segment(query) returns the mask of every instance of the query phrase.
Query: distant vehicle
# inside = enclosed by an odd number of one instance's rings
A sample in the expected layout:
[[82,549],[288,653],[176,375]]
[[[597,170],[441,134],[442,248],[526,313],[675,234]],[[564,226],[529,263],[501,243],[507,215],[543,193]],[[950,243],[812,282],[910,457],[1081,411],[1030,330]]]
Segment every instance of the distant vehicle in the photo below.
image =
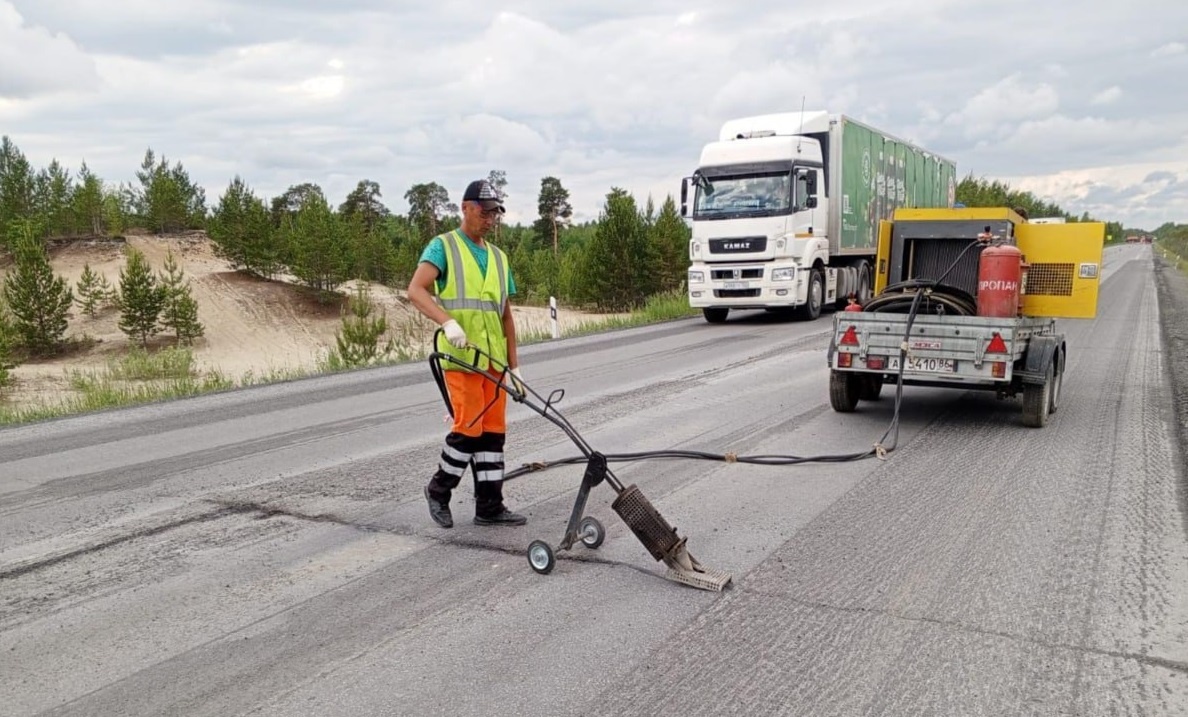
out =
[[690,307],[701,308],[708,323],[725,322],[730,309],[796,310],[803,319],[816,319],[826,304],[844,305],[850,292],[865,302],[872,294],[875,250],[879,240],[879,224],[900,207],[951,207],[955,201],[956,163],[843,115],[812,111],[770,114],[729,120],[720,129],[718,140],[704,145],[697,170],[681,182],[681,215],[692,214],[688,287]]

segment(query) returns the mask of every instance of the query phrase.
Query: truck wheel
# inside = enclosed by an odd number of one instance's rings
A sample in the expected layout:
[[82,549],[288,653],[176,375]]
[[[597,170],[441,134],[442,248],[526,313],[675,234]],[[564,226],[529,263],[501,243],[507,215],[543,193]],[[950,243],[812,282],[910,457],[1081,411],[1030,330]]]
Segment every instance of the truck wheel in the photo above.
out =
[[1051,393],[1054,381],[1054,371],[1053,364],[1049,363],[1046,370],[1043,385],[1029,384],[1023,384],[1023,400],[1022,421],[1025,426],[1032,427],[1042,427],[1046,425],[1051,406]]
[[861,380],[859,384],[858,396],[859,400],[870,401],[875,401],[879,399],[884,383],[884,377],[880,374],[866,374],[861,376]]
[[810,321],[817,319],[820,315],[824,300],[825,283],[823,271],[818,268],[811,271],[806,303],[799,308],[799,315],[801,319]]
[[862,259],[855,265],[858,273],[858,282],[857,297],[860,303],[864,305],[873,297],[873,277],[870,263]]
[[726,320],[729,312],[729,308],[703,308],[703,315],[706,321],[710,323],[724,323]]
[[854,412],[859,400],[859,375],[848,372],[831,371],[830,378],[830,400],[832,408],[837,412],[847,413]]

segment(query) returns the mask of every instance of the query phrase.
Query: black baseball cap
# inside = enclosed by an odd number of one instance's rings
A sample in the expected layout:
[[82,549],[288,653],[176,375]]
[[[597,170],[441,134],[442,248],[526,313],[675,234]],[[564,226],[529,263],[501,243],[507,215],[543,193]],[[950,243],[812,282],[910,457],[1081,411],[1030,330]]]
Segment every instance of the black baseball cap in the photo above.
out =
[[506,211],[504,207],[502,199],[497,190],[486,179],[479,179],[471,182],[467,187],[463,195],[463,201],[472,201],[479,202],[484,209],[498,208],[502,214]]

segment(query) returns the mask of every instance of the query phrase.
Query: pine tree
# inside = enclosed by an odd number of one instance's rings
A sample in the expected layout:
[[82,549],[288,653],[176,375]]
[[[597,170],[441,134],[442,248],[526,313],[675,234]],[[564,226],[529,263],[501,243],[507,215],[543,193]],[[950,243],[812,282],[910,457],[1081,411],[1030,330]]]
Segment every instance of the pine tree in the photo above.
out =
[[283,254],[280,235],[273,227],[267,207],[237,175],[230,183],[213,212],[209,222],[209,235],[214,245],[215,254],[228,261],[232,269],[245,271],[260,277],[270,279],[280,271]]
[[204,327],[198,320],[198,304],[193,298],[189,281],[185,278],[184,271],[177,262],[171,249],[167,254],[163,272],[160,275],[159,279],[165,298],[160,317],[160,322],[164,328],[173,330],[177,343],[192,344],[193,340],[204,335]]
[[341,330],[336,333],[336,359],[345,367],[353,367],[367,365],[390,354],[394,349],[394,341],[390,338],[381,348],[379,339],[387,332],[388,326],[385,313],[381,311],[380,316],[375,316],[375,307],[366,284],[360,283],[348,303],[348,308],[343,317]]
[[11,383],[11,369],[15,368],[17,364],[14,354],[16,339],[15,329],[6,306],[0,300],[0,388],[5,387]]
[[72,292],[66,280],[54,274],[44,246],[38,236],[40,232],[32,222],[14,222],[10,229],[9,242],[14,249],[15,266],[5,279],[3,290],[5,300],[13,316],[13,323],[21,344],[34,355],[48,354],[62,343],[67,326],[68,312],[73,301]]
[[100,282],[100,276],[91,269],[89,263],[85,263],[83,272],[76,286],[76,296],[75,301],[79,308],[91,318],[95,318],[98,310],[106,298],[104,291]]
[[662,292],[679,290],[686,280],[689,263],[688,245],[691,232],[678,213],[674,198],[669,195],[649,230],[649,238],[656,261],[655,272],[658,282],[657,289]]
[[284,234],[289,245],[292,258],[290,267],[294,275],[307,286],[322,291],[331,291],[348,278],[353,261],[349,239],[343,231],[338,217],[333,213],[321,194],[311,196],[306,204],[302,205],[293,219],[287,222]]
[[165,291],[159,286],[143,253],[129,246],[126,252],[126,263],[120,274],[120,282],[119,305],[121,313],[119,328],[131,339],[138,339],[142,346],[147,348],[148,340],[161,331],[159,318],[165,302]]
[[71,198],[71,207],[75,233],[97,235],[104,233],[104,195],[102,181],[92,172],[84,161],[78,173],[78,183],[74,186]]
[[651,275],[653,268],[642,218],[633,197],[621,188],[613,188],[608,195],[604,214],[600,219],[594,237],[587,248],[585,282],[581,292],[589,294],[598,308],[611,311],[624,311],[637,307],[650,292]]
[[558,178],[547,176],[542,179],[538,200],[539,219],[533,225],[535,235],[539,246],[551,246],[555,255],[559,253],[559,230],[568,225],[574,211],[569,201],[569,191],[564,188]]

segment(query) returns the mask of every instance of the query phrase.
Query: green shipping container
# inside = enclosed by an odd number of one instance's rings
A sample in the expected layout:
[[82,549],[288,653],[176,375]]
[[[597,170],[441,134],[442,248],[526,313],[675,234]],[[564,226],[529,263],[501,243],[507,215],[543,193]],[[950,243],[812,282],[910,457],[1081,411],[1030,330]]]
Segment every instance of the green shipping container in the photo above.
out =
[[830,230],[831,253],[835,255],[873,255],[876,248],[879,219],[890,219],[894,210],[901,207],[918,208],[952,207],[957,183],[955,162],[881,132],[840,114],[835,118],[829,133],[828,164],[831,205]]

